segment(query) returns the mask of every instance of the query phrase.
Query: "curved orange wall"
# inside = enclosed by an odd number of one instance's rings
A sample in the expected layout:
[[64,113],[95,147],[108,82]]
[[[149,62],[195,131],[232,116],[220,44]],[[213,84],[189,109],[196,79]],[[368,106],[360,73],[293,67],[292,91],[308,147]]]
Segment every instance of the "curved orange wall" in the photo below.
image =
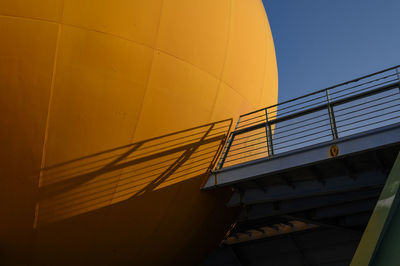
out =
[[[0,118],[1,133],[0,165],[2,169],[0,203],[2,218],[0,229],[1,246],[6,247],[3,258],[38,261],[44,265],[43,258],[56,259],[64,256],[81,258],[79,252],[95,255],[100,250],[110,258],[120,253],[121,261],[132,261],[129,249],[124,251],[135,234],[141,235],[132,248],[140,248],[142,261],[158,261],[150,254],[164,254],[164,262],[173,262],[178,255],[166,255],[185,247],[197,258],[217,242],[228,226],[232,215],[224,206],[224,196],[202,193],[197,189],[205,177],[175,179],[175,184],[133,201],[112,201],[107,205],[118,203],[113,210],[104,209],[104,205],[42,227],[37,225],[40,210],[39,187],[43,186],[47,168],[72,160],[150,138],[227,118],[236,118],[239,114],[277,103],[277,70],[272,36],[261,0],[192,0],[188,1],[168,0],[117,0],[113,1],[99,0],[2,0],[0,4]],[[142,218],[129,220],[125,217],[128,210]],[[103,230],[122,230],[117,233],[102,237]],[[204,241],[204,234],[214,233],[216,239]],[[122,241],[116,252],[112,241]],[[110,245],[101,245],[107,238]],[[121,239],[123,235],[130,235],[125,240]]]

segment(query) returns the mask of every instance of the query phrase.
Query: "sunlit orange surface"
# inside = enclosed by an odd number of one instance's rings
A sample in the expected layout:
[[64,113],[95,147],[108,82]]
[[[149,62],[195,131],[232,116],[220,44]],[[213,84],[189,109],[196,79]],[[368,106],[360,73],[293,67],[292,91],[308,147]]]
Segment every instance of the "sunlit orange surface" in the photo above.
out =
[[277,103],[277,70],[272,36],[261,0],[164,0],[96,0],[1,0],[0,5],[0,132],[1,136],[0,231],[0,264],[58,265],[117,265],[185,265],[196,264],[220,242],[233,220],[234,212],[224,206],[231,191],[204,192],[199,190],[215,160],[232,122],[239,114]]

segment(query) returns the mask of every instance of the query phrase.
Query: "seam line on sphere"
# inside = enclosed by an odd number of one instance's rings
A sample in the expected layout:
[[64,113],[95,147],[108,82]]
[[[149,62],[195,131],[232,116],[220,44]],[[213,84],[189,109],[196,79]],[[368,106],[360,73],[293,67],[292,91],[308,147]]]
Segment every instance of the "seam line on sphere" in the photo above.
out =
[[[142,111],[144,104],[145,99],[148,92],[150,78],[152,74],[154,65],[154,59],[156,52],[156,48],[152,47],[153,51],[152,56],[150,68],[148,74],[144,93],[143,94],[142,100],[140,104],[140,107],[136,121],[132,127],[132,131],[129,142],[132,143],[135,137],[136,133],[137,125],[138,127],[140,120],[141,122]],[[162,1],[161,5],[161,9],[159,13],[159,16],[157,29],[154,41],[154,46],[157,46],[156,45],[158,38],[161,21],[161,19],[163,11],[164,1]],[[113,196],[111,198],[111,204],[114,200],[114,198],[120,183],[121,177],[123,173],[123,169],[122,168],[119,174],[118,180],[116,183]],[[123,160],[126,161],[127,159]]]
[[215,110],[216,103],[219,95],[222,81],[221,77],[222,77],[226,62],[230,44],[231,39],[231,35],[232,15],[232,0],[230,0],[229,3],[229,21],[227,35],[227,39],[225,49],[223,64],[222,65],[218,80],[217,92],[214,98],[210,115],[208,121],[211,122],[211,118],[213,117]]
[[[54,57],[52,73],[51,83],[49,91],[49,95],[47,111],[46,118],[45,126],[45,130],[43,138],[41,158],[41,162],[39,174],[37,187],[40,188],[41,186],[43,174],[43,170],[45,166],[46,154],[48,135],[50,116],[50,115],[52,108],[51,108],[53,101],[53,93],[55,84],[56,72],[57,61],[58,57],[61,34],[62,29],[61,25],[58,25],[57,40],[55,49],[54,53]],[[36,228],[38,220],[39,214],[39,209],[37,205],[36,208],[35,215],[34,219],[33,228]]]

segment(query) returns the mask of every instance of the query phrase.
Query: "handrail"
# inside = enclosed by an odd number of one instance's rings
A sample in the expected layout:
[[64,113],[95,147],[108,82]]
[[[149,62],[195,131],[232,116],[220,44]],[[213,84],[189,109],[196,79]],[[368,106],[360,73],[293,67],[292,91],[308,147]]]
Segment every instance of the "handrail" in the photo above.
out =
[[[271,157],[278,153],[303,147],[349,135],[400,121],[400,65],[389,68],[317,91],[277,104],[245,114],[240,116],[234,130],[229,136],[217,166],[217,170],[223,168],[225,164],[230,162],[229,166],[265,157]],[[315,119],[325,117],[325,119],[315,121]],[[245,136],[236,139],[239,134]],[[350,113],[342,113],[345,109]],[[372,112],[379,115],[372,116]],[[276,143],[275,138],[281,140]],[[337,108],[342,105],[346,108]],[[232,152],[234,149],[241,152]],[[283,106],[288,103],[292,105]],[[279,130],[285,128],[284,132]],[[372,111],[366,112],[369,108]],[[248,133],[253,134],[247,137]],[[386,110],[390,112],[382,113]]]
[[400,65],[396,65],[398,66],[391,67],[374,73],[370,74],[341,83],[322,89],[309,93],[305,94],[301,96],[284,101],[283,102],[268,106],[269,107],[259,109],[242,115],[240,117],[246,116],[263,110],[275,107],[289,103],[299,99],[305,98],[325,91],[326,90],[332,89],[338,87],[352,83],[372,76],[386,72],[390,70],[399,69]]

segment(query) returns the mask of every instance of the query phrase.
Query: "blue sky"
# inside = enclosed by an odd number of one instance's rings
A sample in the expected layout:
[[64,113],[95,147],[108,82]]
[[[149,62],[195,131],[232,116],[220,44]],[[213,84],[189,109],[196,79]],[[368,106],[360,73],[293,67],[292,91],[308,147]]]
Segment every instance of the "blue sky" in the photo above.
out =
[[400,0],[263,0],[269,19],[274,39],[278,65],[279,81],[279,102],[298,96],[386,68],[400,64]]

